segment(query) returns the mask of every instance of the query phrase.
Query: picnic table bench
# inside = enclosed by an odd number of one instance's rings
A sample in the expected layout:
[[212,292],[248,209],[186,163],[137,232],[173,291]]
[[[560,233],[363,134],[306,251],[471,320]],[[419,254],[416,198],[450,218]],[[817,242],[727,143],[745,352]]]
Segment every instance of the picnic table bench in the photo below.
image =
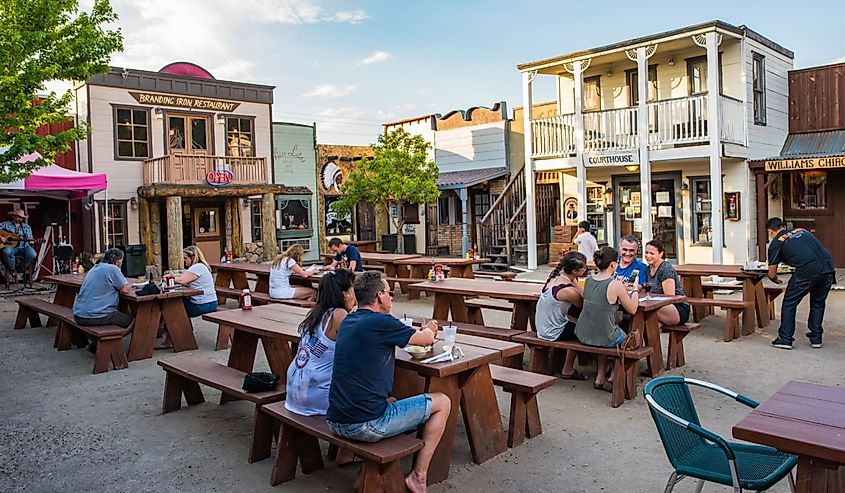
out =
[[[775,302],[779,296],[785,292],[786,288],[785,284],[779,285],[765,285],[763,288],[769,313],[769,319],[776,319],[776,307]],[[721,290],[734,291],[743,290],[742,284],[731,284],[707,282],[702,282],[702,288],[703,292],[706,297],[712,297],[715,291]]]
[[669,334],[669,339],[667,351],[666,365],[665,369],[671,369],[683,366],[685,365],[685,358],[683,340],[689,333],[700,328],[700,323],[687,323],[679,325],[662,325],[661,331]]
[[482,309],[486,309],[505,312],[513,312],[513,303],[507,300],[491,298],[471,298],[465,300],[464,303],[467,309],[468,320],[472,323],[481,325],[485,324],[482,313]]
[[351,451],[363,461],[358,488],[358,492],[405,492],[404,475],[400,459],[413,454],[423,447],[423,441],[413,436],[401,434],[372,443],[352,441],[335,435],[329,428],[324,416],[305,416],[294,413],[286,409],[282,401],[257,407],[249,461],[253,462],[262,460],[270,456],[273,436],[278,436],[277,453],[270,484],[275,485],[294,479],[298,464],[305,475],[324,468],[324,464],[318,440],[327,441],[330,445]]
[[512,448],[521,445],[526,438],[534,438],[542,433],[538,402],[536,397],[539,392],[555,384],[557,380],[556,377],[538,374],[504,366],[492,365],[490,369],[494,385],[502,387],[504,391],[511,394],[510,411],[508,429],[508,446]]
[[718,307],[723,308],[726,312],[726,320],[724,332],[724,341],[729,342],[740,337],[740,325],[739,316],[746,310],[753,308],[753,302],[749,301],[722,299],[705,298],[688,298],[687,301],[693,309],[692,312],[693,318],[697,323],[701,319],[694,307]]

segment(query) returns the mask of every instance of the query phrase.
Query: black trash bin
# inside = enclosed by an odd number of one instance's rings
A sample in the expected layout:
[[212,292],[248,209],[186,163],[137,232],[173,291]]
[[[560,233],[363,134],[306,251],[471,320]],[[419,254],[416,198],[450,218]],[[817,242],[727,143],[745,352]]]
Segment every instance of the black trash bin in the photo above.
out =
[[[382,249],[389,252],[398,253],[397,240],[395,233],[390,235],[382,235]],[[416,243],[416,234],[403,234],[404,254],[417,254]]]
[[146,245],[138,244],[136,245],[130,245],[120,248],[125,251],[125,256],[122,269],[126,277],[141,277],[146,275]]

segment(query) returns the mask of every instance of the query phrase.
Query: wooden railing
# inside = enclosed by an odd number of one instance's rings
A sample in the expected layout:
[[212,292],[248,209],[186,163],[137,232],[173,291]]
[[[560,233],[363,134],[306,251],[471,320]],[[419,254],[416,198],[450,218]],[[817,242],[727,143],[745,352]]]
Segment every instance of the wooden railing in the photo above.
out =
[[[524,216],[525,198],[524,165],[510,180],[503,191],[479,223],[477,233],[479,240],[479,248],[483,257],[491,254],[494,246],[505,246],[508,257],[508,264],[510,264],[514,246],[527,244],[527,238],[524,227],[514,223],[514,219],[522,209]],[[517,230],[511,232],[511,227]]]
[[543,157],[558,156],[564,154],[575,154],[575,114],[566,114],[531,121],[532,133],[532,151],[534,157]]
[[650,132],[649,137],[649,144],[655,146],[674,144],[684,144],[707,141],[709,139],[707,119],[707,94],[694,96],[670,99],[648,103]]
[[208,172],[228,170],[232,172],[232,184],[257,184],[268,183],[268,174],[266,157],[242,157],[172,154],[144,161],[144,184],[149,185],[157,183],[184,184],[206,184]]
[[745,110],[743,102],[725,95],[720,95],[721,115],[720,137],[722,141],[733,143],[741,145],[746,145],[745,127],[744,123],[745,119]]
[[584,113],[584,132],[585,138],[584,145],[585,151],[594,151],[617,150],[635,148],[638,144],[638,136],[636,130],[638,107],[630,107],[619,109],[607,110]]

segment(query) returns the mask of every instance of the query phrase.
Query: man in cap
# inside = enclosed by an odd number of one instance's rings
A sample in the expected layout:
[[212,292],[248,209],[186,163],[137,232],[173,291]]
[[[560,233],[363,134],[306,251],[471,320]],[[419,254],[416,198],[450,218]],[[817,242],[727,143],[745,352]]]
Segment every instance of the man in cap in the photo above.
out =
[[[27,214],[22,210],[16,209],[9,213],[11,220],[0,223],[0,230],[19,235],[20,239],[4,246],[2,252],[2,260],[12,274],[17,270],[20,272],[25,272],[27,268],[36,258],[36,253],[30,243],[33,241],[33,234],[29,225],[23,221],[27,218]],[[16,266],[16,255],[21,255],[21,260]]]

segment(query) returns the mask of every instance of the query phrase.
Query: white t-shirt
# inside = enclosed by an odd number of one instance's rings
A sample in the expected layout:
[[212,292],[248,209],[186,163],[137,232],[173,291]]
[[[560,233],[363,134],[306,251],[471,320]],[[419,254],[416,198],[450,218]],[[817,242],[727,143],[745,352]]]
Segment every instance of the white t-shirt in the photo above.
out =
[[270,293],[271,298],[280,299],[288,299],[293,298],[294,290],[290,284],[290,277],[293,273],[292,268],[297,265],[296,261],[287,257],[284,257],[277,268],[271,268],[269,281],[270,287]]
[[572,240],[578,247],[578,251],[587,257],[588,260],[592,260],[595,252],[598,250],[597,242],[594,236],[590,232],[586,231]]
[[188,283],[187,287],[193,289],[202,290],[204,294],[193,296],[189,299],[196,304],[203,304],[217,301],[217,295],[212,274],[208,268],[203,264],[198,262],[190,266],[187,271],[196,275],[197,279]]

